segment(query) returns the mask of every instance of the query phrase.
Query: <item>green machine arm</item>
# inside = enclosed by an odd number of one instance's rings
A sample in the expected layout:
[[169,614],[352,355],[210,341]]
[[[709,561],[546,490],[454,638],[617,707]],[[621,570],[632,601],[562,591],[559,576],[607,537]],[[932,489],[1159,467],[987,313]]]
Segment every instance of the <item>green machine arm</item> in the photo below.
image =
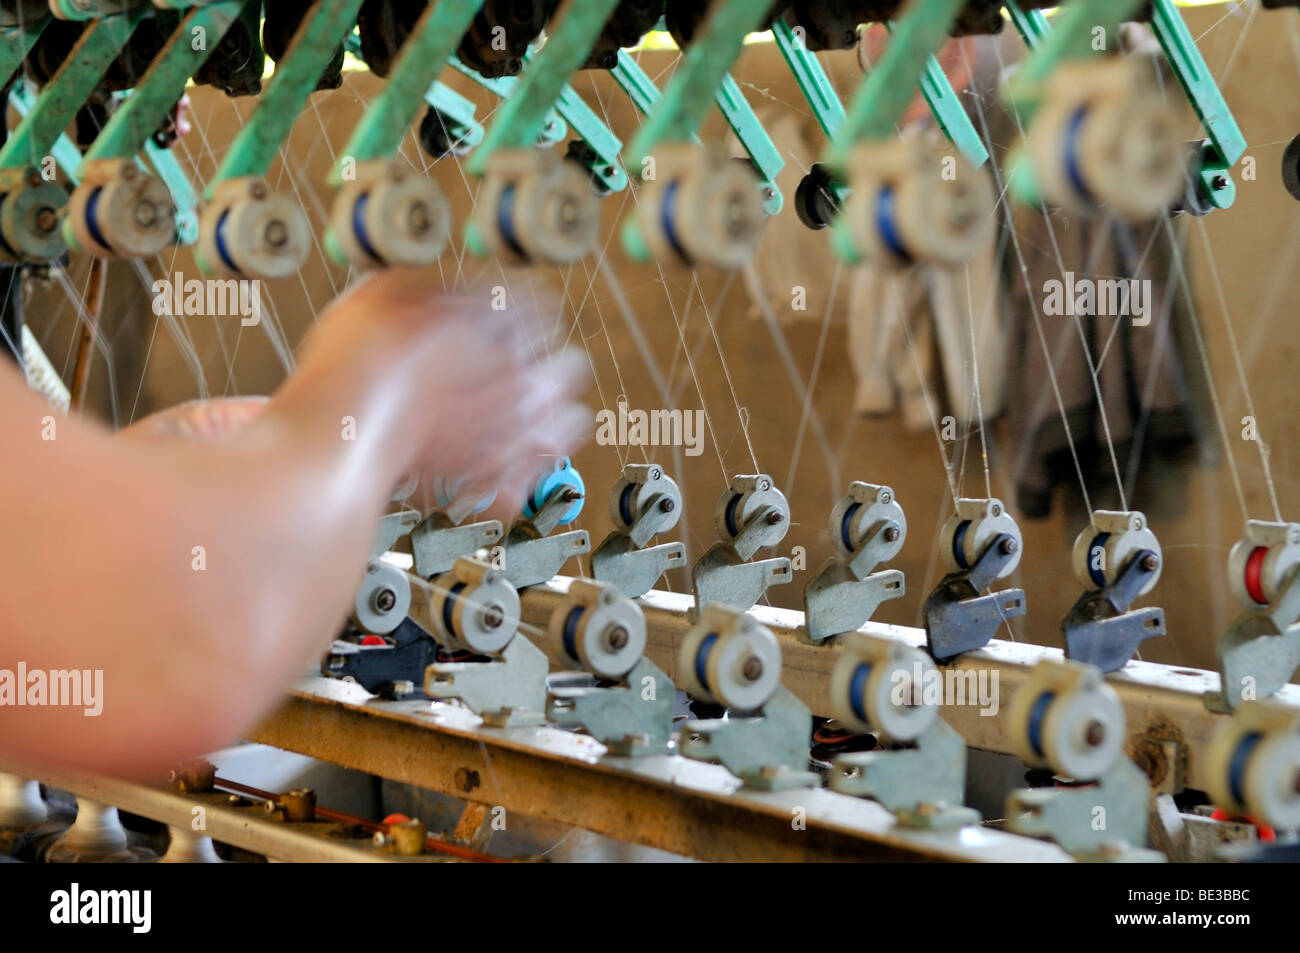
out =
[[19,26],[10,27],[0,31],[0,83],[7,83],[13,76],[41,35],[50,21],[50,16],[46,16]]
[[[464,63],[454,55],[449,61],[450,66],[504,101],[511,97],[519,81],[517,77],[509,76],[494,78],[485,77]],[[567,124],[554,108],[548,114],[540,132],[537,144],[542,147],[552,146],[563,140],[568,132]]]
[[683,54],[681,63],[658,105],[625,151],[626,168],[640,169],[645,158],[660,144],[687,142],[699,128],[709,107],[709,103],[723,87],[729,67],[739,57],[746,35],[759,27],[767,13],[766,4],[745,0],[717,0],[694,41]]
[[830,142],[824,154],[825,164],[836,173],[842,172],[855,145],[863,141],[884,141],[893,136],[912,99],[914,88],[925,79],[932,54],[945,42],[963,4],[963,0],[913,0],[893,27],[891,37],[878,64],[854,94],[839,132]]
[[[423,103],[427,102],[463,126],[473,122],[473,106],[446,87],[436,83],[437,76],[452,57],[457,46],[483,4],[483,0],[441,0],[427,9],[403,46],[382,90],[370,104],[355,128],[333,172],[333,184],[338,185],[342,180],[344,162],[349,159],[359,163],[394,156]],[[469,106],[469,115],[465,116],[465,106]]]
[[1235,197],[1235,186],[1228,172],[1246,150],[1245,140],[1181,15],[1171,0],[1153,0],[1152,21],[1154,31],[1177,78],[1209,138],[1194,172],[1198,176],[1199,194],[1210,203],[1204,210],[1230,207]]
[[118,107],[85,155],[86,163],[102,160],[132,158],[141,150],[182,95],[189,80],[225,36],[249,0],[218,0],[195,7],[181,22],[147,69],[130,96]]
[[320,0],[304,18],[286,55],[281,61],[252,114],[233,141],[227,154],[205,192],[205,198],[210,200],[220,184],[230,179],[265,175],[288,136],[301,109],[316,86],[338,45],[353,28],[362,0]]
[[[783,200],[775,181],[776,176],[784,166],[784,161],[761,125],[732,77],[727,73],[715,97],[725,118],[746,151],[761,179],[765,210],[770,214],[779,213]],[[636,62],[625,51],[619,50],[617,63],[611,73],[635,107],[644,115],[649,115],[662,98],[658,89]],[[699,138],[692,134],[692,141]]]
[[1004,8],[1028,49],[1034,49],[1040,44],[1050,28],[1046,18],[1040,9],[1023,10],[1012,0],[1004,0]]
[[104,17],[90,25],[55,74],[42,90],[31,110],[12,132],[0,152],[0,169],[21,169],[31,164],[37,164],[68,126],[144,17],[147,8],[136,8],[126,13]]
[[194,224],[188,194],[182,194],[183,205],[176,204],[176,182],[142,175],[136,158],[182,95],[191,75],[200,68],[251,0],[221,0],[196,7],[180,21],[131,94],[122,99],[106,125],[86,153],[81,168],[82,182],[74,191],[61,232],[68,247],[102,256],[143,257],[157,253],[178,238],[178,214],[181,228],[192,240]]
[[[478,177],[483,175],[494,152],[500,149],[519,149],[533,147],[544,127],[553,105],[562,114],[582,100],[567,86],[567,80],[584,62],[617,4],[617,0],[570,0],[563,8],[542,50],[526,57],[526,67],[511,94],[503,103],[479,147],[469,156],[467,170]],[[598,154],[601,146],[609,143],[591,143],[584,134],[592,130],[574,128]],[[626,180],[615,166],[620,176],[613,181],[626,185]]]

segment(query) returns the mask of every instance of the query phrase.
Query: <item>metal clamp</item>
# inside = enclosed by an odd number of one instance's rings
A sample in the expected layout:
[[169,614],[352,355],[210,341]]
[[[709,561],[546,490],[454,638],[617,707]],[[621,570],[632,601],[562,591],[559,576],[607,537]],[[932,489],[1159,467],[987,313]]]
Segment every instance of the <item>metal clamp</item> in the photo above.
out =
[[550,535],[555,528],[574,522],[581,512],[585,498],[585,485],[578,471],[567,457],[558,460],[552,470],[539,479],[525,504],[523,516],[512,525],[503,542],[505,576],[518,589],[548,581],[555,576],[570,557],[590,552],[590,536],[585,530],[576,530]]
[[1268,698],[1286,683],[1300,665],[1300,524],[1248,521],[1244,537],[1233,547],[1228,559],[1229,585],[1244,610],[1220,639],[1215,649],[1221,678],[1221,692],[1206,698],[1212,708],[1236,709],[1245,701]]
[[750,562],[758,550],[775,546],[785,537],[789,527],[789,506],[785,497],[767,474],[737,476],[718,500],[714,514],[715,525],[722,540],[714,544],[693,567],[692,576],[697,612],[713,602],[744,611],[752,607],[770,586],[791,582],[791,561],[783,556]]
[[1208,792],[1215,803],[1233,812],[1250,816],[1256,822],[1283,829],[1300,829],[1300,710],[1269,701],[1249,702],[1241,704],[1232,718],[1221,721],[1207,752],[1211,781]]
[[591,562],[593,578],[616,585],[626,597],[638,598],[648,592],[666,571],[685,565],[685,546],[679,542],[647,546],[651,539],[674,528],[680,519],[682,511],[682,496],[679,487],[659,466],[651,464],[630,464],[624,467],[622,477],[615,487],[610,500],[610,513],[616,527],[593,552]]
[[805,621],[804,637],[811,642],[821,642],[837,634],[854,631],[870,619],[881,603],[905,595],[904,575],[898,570],[872,571],[879,565],[895,557],[906,540],[906,517],[891,488],[854,481],[832,510],[830,517],[830,537],[838,556],[830,558],[804,591]]
[[1010,830],[1032,836],[1049,837],[1075,856],[1091,860],[1164,861],[1163,855],[1146,849],[1150,788],[1146,775],[1124,754],[1126,723],[1121,701],[1097,668],[1078,662],[1040,662],[1036,665],[1026,683],[1014,697],[1007,719],[1014,747],[1025,762],[1033,766],[1048,767],[1075,782],[1096,782],[1082,787],[1037,788],[1014,791],[1008,795],[1006,813]]
[[701,612],[700,619],[683,640],[676,669],[683,689],[695,698],[716,703],[732,710],[727,718],[687,721],[681,728],[681,754],[694,760],[718,761],[740,779],[744,786],[765,789],[814,786],[818,777],[806,769],[812,722],[810,710],[780,683],[781,648],[772,632],[745,614],[720,605],[708,605]]
[[894,813],[906,827],[944,828],[979,823],[979,812],[962,806],[965,787],[966,747],[960,735],[939,718],[938,703],[926,700],[927,686],[940,678],[932,660],[924,652],[900,642],[856,633],[845,638],[842,653],[831,674],[830,697],[834,717],[860,733],[874,731],[892,748],[837,756],[830,779],[831,788],[842,793],[872,798]]
[[1018,588],[989,592],[989,587],[998,580],[1007,578],[1018,566],[1023,548],[1019,527],[999,499],[958,499],[955,513],[946,523],[940,535],[940,554],[950,569],[924,604],[928,651],[936,661],[943,662],[986,645],[1002,623],[1024,615],[1027,611],[1024,591]]
[[450,573],[437,577],[426,607],[416,603],[436,641],[447,651],[468,653],[477,660],[432,663],[426,670],[424,681],[425,694],[436,700],[459,700],[490,724],[503,727],[544,723],[547,665],[546,655],[526,638],[517,638],[521,608],[518,593],[501,572],[478,560],[461,556]]
[[1162,551],[1142,512],[1094,511],[1090,526],[1079,533],[1073,548],[1072,560],[1075,576],[1087,588],[1063,621],[1067,658],[1096,666],[1107,673],[1119,670],[1131,660],[1142,640],[1165,634],[1164,611],[1157,607],[1129,610],[1134,600],[1152,590],[1162,572]]
[[552,687],[549,693],[547,719],[560,725],[579,725],[616,755],[631,756],[665,752],[671,737],[675,690],[672,681],[645,656],[646,624],[640,607],[613,585],[575,580],[551,617],[546,647],[552,660],[563,668],[585,671],[605,685]]

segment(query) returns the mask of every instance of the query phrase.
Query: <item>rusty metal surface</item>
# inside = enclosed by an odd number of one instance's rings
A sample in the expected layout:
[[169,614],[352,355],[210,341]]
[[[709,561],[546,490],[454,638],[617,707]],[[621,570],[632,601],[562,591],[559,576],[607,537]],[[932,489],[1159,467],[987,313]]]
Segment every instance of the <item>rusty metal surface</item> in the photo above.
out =
[[[1176,791],[1186,786],[1201,789],[1206,787],[1201,758],[1217,720],[1227,717],[1205,708],[1204,695],[1219,688],[1218,673],[1136,661],[1106,678],[1122,699],[1128,722],[1129,752],[1162,791]],[[942,715],[973,748],[1013,754],[1006,728],[1006,708],[1034,664],[1043,659],[1061,661],[1062,650],[1029,644],[994,640],[985,649],[960,657],[952,667],[962,672],[998,673],[1000,708],[996,715],[983,715],[977,705],[945,706]],[[784,655],[783,683],[817,714],[830,715],[827,691],[829,676],[839,651],[834,639],[818,646],[804,642],[797,637],[804,613],[758,605],[750,613],[778,636]],[[694,604],[690,595],[653,590],[640,600],[648,625],[647,657],[675,679],[678,648],[691,624],[687,614]],[[527,624],[545,628],[569,581],[562,576],[546,585],[531,588],[523,593],[523,618]],[[924,646],[924,630],[870,622],[858,631],[900,640],[917,647]],[[1300,685],[1286,685],[1274,698],[1300,708]]]
[[423,701],[386,702],[375,699],[357,686],[322,678],[302,679],[284,707],[249,736],[253,740],[417,786],[518,813],[705,860],[723,861],[902,860],[946,860],[1065,861],[1070,859],[1054,845],[982,828],[940,832],[902,829],[880,805],[821,789],[760,792],[739,789],[739,782],[723,768],[670,755],[632,759],[602,758],[604,748],[592,738],[549,727],[500,729],[481,726],[478,717],[459,707]]

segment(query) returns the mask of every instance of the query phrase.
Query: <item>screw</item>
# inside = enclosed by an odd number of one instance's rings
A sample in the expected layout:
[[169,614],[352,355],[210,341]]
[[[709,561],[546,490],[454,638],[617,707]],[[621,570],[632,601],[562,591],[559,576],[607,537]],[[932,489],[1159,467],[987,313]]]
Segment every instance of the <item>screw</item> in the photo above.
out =
[[375,595],[374,605],[379,612],[387,612],[392,610],[396,604],[397,600],[396,593],[390,588],[384,588]]
[[1212,183],[1215,190],[1222,190],[1226,188],[1228,184],[1226,176],[1221,174],[1213,176]]
[[772,512],[767,517],[768,524],[772,525],[776,525],[782,522],[784,518],[782,514],[778,512]]
[[662,512],[667,513],[671,512],[675,510],[675,502],[671,499],[665,498],[660,501],[659,508]]
[[267,245],[273,248],[281,248],[287,243],[289,236],[288,226],[282,220],[274,219],[267,224],[264,233],[264,237]]
[[1106,732],[1105,727],[1100,721],[1094,720],[1087,725],[1085,731],[1084,738],[1087,744],[1091,747],[1097,747],[1102,744],[1106,737]]
[[158,217],[156,209],[152,202],[146,201],[141,201],[136,203],[133,211],[133,216],[136,224],[143,228],[147,228],[151,226],[156,222]]
[[1019,545],[1015,539],[1008,537],[1002,541],[999,548],[1002,554],[1008,556],[1017,552]]
[[616,651],[622,650],[628,644],[630,636],[627,629],[622,626],[617,626],[609,632],[607,639],[609,647]]
[[750,682],[755,682],[762,676],[764,669],[762,661],[756,656],[751,656],[745,662],[742,667],[742,674],[745,679]]
[[268,194],[267,186],[262,181],[257,181],[251,184],[249,192],[251,197],[256,200],[262,200],[266,198]]
[[482,618],[482,623],[486,628],[493,629],[500,627],[504,620],[504,611],[502,607],[494,605],[487,608],[484,612]]
[[1146,572],[1153,572],[1160,567],[1160,563],[1158,557],[1153,554],[1149,554],[1143,558],[1141,566]]
[[57,227],[58,221],[58,216],[55,210],[47,207],[43,207],[36,213],[35,223],[38,230],[45,233],[50,233]]
[[889,527],[884,534],[884,538],[886,541],[891,543],[897,541],[900,535],[900,530],[896,527]]
[[427,205],[421,202],[412,205],[408,212],[408,225],[412,234],[422,235],[428,231],[431,226],[431,218]]

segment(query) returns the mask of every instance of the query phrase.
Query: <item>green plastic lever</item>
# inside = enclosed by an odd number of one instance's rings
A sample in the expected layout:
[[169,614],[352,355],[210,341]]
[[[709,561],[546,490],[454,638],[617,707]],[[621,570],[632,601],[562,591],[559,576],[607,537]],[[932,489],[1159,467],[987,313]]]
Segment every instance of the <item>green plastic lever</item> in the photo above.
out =
[[818,123],[828,138],[832,139],[845,119],[845,110],[820,62],[782,17],[776,21],[773,27],[774,38],[778,48],[795,78]]
[[740,55],[746,35],[760,27],[768,12],[768,3],[751,0],[714,0],[711,11],[682,57],[678,68],[658,104],[624,153],[626,168],[641,169],[644,160],[659,144],[687,142],[699,128],[709,107],[709,101],[717,96],[727,78],[727,71]]
[[[396,154],[407,131],[416,117],[422,104],[428,102],[446,113],[434,100],[442,100],[447,93],[464,103],[468,102],[446,87],[436,83],[436,78],[451,58],[462,37],[469,29],[484,0],[441,0],[426,10],[404,44],[389,74],[385,87],[369,105],[354,130],[334,170],[332,180],[335,185],[341,181],[343,164],[347,158],[359,162],[391,157]],[[469,116],[472,123],[473,108],[470,104]],[[457,103],[448,99],[454,110]]]
[[566,84],[569,77],[583,65],[619,0],[568,0],[552,27],[544,47],[526,58],[526,66],[511,96],[501,105],[481,144],[469,157],[466,168],[471,174],[482,176],[493,153],[498,149],[532,148],[544,126],[548,113],[566,93],[571,94]]
[[1152,23],[1153,29],[1178,80],[1209,138],[1213,154],[1203,156],[1199,170],[1203,193],[1216,208],[1225,208],[1232,205],[1236,190],[1228,172],[1245,151],[1246,142],[1226,102],[1182,17],[1171,0],[1153,0]]
[[[508,76],[493,78],[485,77],[453,56],[448,63],[453,68],[503,100],[508,100],[513,94],[519,81],[516,77]],[[566,123],[553,108],[542,125],[537,142],[538,146],[550,146],[564,140],[568,132]]]
[[245,4],[256,0],[219,0],[195,9],[186,16],[156,56],[129,97],[118,107],[86,153],[86,161],[129,158],[138,154],[182,95],[190,78],[202,65],[240,15]]
[[300,112],[341,42],[353,29],[362,0],[319,0],[303,19],[284,58],[279,62],[272,78],[252,114],[233,141],[227,154],[204,193],[210,201],[218,185],[229,179],[265,174],[274,160]]
[[1012,0],[1004,0],[1004,7],[1026,46],[1031,50],[1038,47],[1050,29],[1048,22],[1041,10],[1037,9],[1023,10]]
[[46,16],[17,26],[7,28],[0,32],[0,84],[7,84],[24,60],[50,21],[50,17]]
[[0,152],[0,168],[20,168],[30,165],[38,165],[81,108],[145,15],[146,8],[137,8],[126,13],[102,18],[89,26],[55,74],[42,90],[31,110],[12,132]]
[[851,99],[844,122],[824,153],[824,163],[837,173],[843,170],[855,145],[864,141],[883,141],[892,137],[912,100],[915,88],[924,79],[933,54],[948,38],[950,30],[965,0],[912,0],[905,9],[902,17],[892,25],[892,35],[878,63]]

